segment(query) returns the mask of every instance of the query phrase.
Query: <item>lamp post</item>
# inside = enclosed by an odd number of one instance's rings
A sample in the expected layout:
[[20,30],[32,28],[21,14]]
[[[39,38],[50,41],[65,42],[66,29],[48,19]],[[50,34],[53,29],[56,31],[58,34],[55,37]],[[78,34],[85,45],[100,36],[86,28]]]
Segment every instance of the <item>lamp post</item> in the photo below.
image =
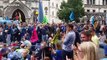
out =
[[38,1],[40,0],[35,0],[36,5],[34,10],[33,17],[33,22],[37,22],[38,13],[37,9],[38,11]]

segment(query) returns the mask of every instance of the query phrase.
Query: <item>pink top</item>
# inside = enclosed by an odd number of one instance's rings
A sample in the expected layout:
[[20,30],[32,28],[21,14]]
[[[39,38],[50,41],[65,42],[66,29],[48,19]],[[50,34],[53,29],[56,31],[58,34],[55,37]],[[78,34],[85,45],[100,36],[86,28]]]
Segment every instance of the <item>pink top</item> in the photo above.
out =
[[14,17],[16,18],[17,21],[19,18],[19,16]]
[[36,28],[34,28],[30,41],[33,43],[38,41],[38,37],[37,33]]

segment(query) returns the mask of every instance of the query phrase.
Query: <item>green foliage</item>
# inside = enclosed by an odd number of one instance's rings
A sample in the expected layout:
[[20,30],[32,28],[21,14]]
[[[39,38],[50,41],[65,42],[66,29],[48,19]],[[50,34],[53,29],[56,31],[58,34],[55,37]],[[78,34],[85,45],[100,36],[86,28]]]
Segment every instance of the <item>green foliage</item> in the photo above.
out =
[[70,19],[69,18],[71,11],[73,11],[75,16],[75,21],[78,22],[79,22],[79,17],[80,19],[83,15],[84,17],[84,10],[82,0],[68,0],[68,2],[63,2],[65,1],[62,2],[59,10],[57,13],[57,15],[59,18],[60,19],[65,22],[69,22]]

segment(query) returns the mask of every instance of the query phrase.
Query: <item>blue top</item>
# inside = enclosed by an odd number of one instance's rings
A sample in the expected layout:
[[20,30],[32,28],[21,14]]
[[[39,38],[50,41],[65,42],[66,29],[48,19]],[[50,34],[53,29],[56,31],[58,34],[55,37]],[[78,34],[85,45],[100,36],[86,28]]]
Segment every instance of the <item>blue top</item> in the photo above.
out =
[[56,56],[55,60],[63,60],[62,57],[62,50],[56,50]]
[[103,59],[99,59],[102,60],[107,60],[107,58],[101,58]]
[[72,44],[74,44],[75,38],[76,36],[74,31],[71,31],[67,33],[65,37],[64,42],[62,46],[62,49],[66,51],[72,51]]
[[107,45],[104,46],[104,52],[106,56],[107,53]]

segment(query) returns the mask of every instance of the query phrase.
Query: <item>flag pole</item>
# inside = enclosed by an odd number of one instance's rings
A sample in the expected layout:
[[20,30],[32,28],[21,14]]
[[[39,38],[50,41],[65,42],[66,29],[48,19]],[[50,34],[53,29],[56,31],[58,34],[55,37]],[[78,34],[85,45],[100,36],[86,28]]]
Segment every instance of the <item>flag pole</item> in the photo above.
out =
[[39,0],[39,12],[38,19],[41,24],[43,20],[43,11],[42,0]]

